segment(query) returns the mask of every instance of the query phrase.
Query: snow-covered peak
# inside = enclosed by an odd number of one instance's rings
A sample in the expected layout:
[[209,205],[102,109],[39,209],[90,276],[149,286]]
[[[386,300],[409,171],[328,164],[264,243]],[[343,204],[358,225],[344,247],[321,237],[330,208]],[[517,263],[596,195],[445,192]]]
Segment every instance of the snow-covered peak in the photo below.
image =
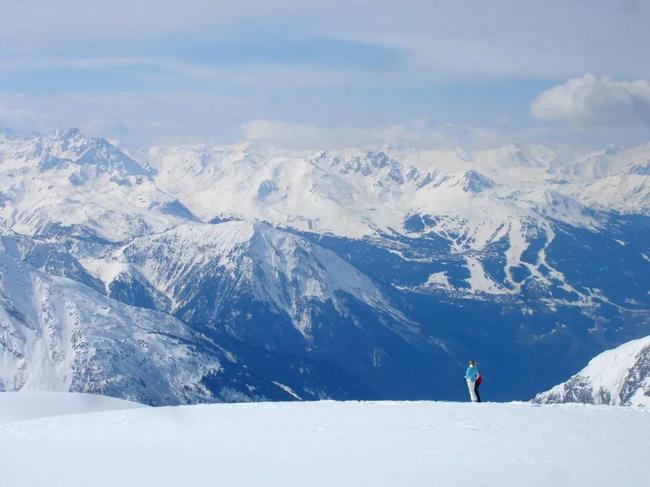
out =
[[492,149],[477,151],[477,158],[486,163],[503,168],[525,167],[532,168],[548,167],[558,156],[557,152],[551,148],[539,145],[519,143],[515,143]]
[[586,182],[598,180],[609,177],[618,175],[643,173],[642,169],[650,163],[650,144],[644,144],[635,147],[624,149],[617,146],[579,156],[568,162],[568,164],[558,167],[559,171],[576,179]]
[[64,150],[69,150],[74,151],[74,149],[80,148],[86,145],[88,140],[78,128],[69,128],[65,129],[56,130],[52,135],[48,137],[49,141],[54,145],[59,145]]
[[524,197],[530,202],[532,208],[541,215],[577,227],[594,229],[600,226],[597,212],[590,209],[572,197],[563,194],[553,189],[544,189],[536,191],[532,191]]
[[631,341],[611,350],[602,353],[590,361],[586,367],[567,381],[554,387],[550,390],[536,396],[535,401],[541,403],[563,403],[576,402],[581,403],[638,406],[650,406],[650,336],[644,338]]
[[146,173],[143,167],[116,147],[103,138],[89,138],[82,134],[79,129],[72,128],[54,132],[53,134],[34,137],[13,137],[0,140],[0,156],[4,165],[13,165],[19,167],[37,166],[43,171],[59,168],[72,164],[79,166],[93,166],[98,172],[111,172],[122,176],[135,175],[142,175]]
[[439,186],[443,185],[452,188],[459,188],[466,193],[476,194],[493,187],[496,185],[495,181],[473,169],[460,172],[445,176],[434,182],[434,185]]
[[367,178],[369,185],[376,184],[382,181],[386,184],[403,184],[405,181],[403,165],[398,161],[388,156],[383,150],[375,151],[361,151],[348,150],[331,152],[321,151],[306,159],[316,165],[344,175],[357,176]]
[[73,128],[56,132],[52,135],[38,139],[45,157],[53,157],[64,160],[69,160],[80,165],[92,165],[105,172],[113,171],[128,175],[141,175],[146,173],[145,169],[139,164],[103,138],[89,138],[83,135],[79,129]]
[[176,198],[159,189],[143,167],[103,138],[86,138],[78,129],[69,129],[49,135],[31,138],[19,137],[6,138],[0,144],[0,220],[6,226],[24,234],[35,235],[47,235],[60,234],[62,229],[78,228],[87,233],[111,240],[120,240],[152,231],[159,231],[194,217]]

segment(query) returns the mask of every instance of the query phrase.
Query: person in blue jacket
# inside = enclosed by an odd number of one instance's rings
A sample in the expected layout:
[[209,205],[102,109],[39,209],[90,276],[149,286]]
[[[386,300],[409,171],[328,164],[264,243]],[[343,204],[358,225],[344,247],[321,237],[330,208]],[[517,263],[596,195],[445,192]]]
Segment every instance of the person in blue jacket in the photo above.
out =
[[474,360],[470,360],[468,368],[466,372],[465,377],[468,387],[470,394],[470,398],[472,402],[482,402],[479,394],[478,387],[481,382],[481,377],[480,372]]

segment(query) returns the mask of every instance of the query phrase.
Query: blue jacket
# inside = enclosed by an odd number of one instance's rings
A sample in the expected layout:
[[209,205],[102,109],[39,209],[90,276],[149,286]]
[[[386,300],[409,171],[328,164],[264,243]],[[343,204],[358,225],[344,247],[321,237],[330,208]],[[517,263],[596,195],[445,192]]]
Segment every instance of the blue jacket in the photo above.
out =
[[479,373],[479,369],[475,366],[469,366],[467,370],[465,375],[465,379],[474,382],[478,379]]

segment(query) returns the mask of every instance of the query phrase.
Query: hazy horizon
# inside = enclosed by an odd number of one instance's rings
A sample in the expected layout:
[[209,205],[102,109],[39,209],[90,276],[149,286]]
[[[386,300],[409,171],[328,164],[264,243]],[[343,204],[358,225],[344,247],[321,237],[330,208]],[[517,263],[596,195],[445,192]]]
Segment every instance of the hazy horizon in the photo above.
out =
[[103,136],[136,145],[183,141],[207,141],[224,144],[251,139],[283,147],[379,146],[389,143],[418,148],[485,147],[516,141],[601,147],[614,143],[630,146],[650,139],[650,71],[646,49],[650,42],[650,7],[643,1],[512,2],[401,2],[322,2],[272,1],[267,2],[145,1],[135,4],[121,0],[105,5],[69,0],[55,3],[36,0],[3,6],[4,25],[0,38],[0,129],[21,132],[45,132],[77,126],[90,136]]

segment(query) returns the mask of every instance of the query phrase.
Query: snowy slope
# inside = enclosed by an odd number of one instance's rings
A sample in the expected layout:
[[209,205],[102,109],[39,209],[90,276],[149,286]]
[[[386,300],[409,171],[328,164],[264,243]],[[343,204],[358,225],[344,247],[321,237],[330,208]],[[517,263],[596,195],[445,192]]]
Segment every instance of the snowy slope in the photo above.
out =
[[[261,303],[266,303],[278,313],[288,316],[296,329],[307,339],[311,337],[310,303],[330,303],[344,314],[345,306],[339,295],[344,293],[369,306],[392,317],[404,325],[404,333],[408,332],[408,321],[394,309],[371,280],[334,253],[292,234],[261,223],[233,221],[219,224],[191,224],[178,226],[168,231],[134,239],[111,254],[100,259],[89,259],[82,261],[118,299],[122,282],[139,281],[151,294],[150,300],[154,306],[180,316],[187,321],[209,322],[220,316],[228,302],[248,293]],[[205,293],[207,289],[214,290],[214,297]],[[197,301],[206,300],[201,308],[197,307]]]
[[[303,357],[280,355],[213,333],[207,336],[206,330],[145,306],[132,306],[103,294],[103,283],[86,272],[76,259],[58,245],[8,233],[0,236],[0,390],[95,392],[155,405],[219,401],[284,400],[356,397],[369,394],[368,389],[347,371],[332,364]],[[211,290],[197,286],[202,297],[211,296]],[[274,338],[282,343],[287,340],[281,332]]]
[[607,486],[645,487],[650,472],[649,457],[650,418],[649,411],[576,405],[534,406],[527,404],[471,404],[416,402],[321,402],[317,403],[210,405],[141,409],[59,417],[0,424],[0,461],[3,485],[70,487],[92,485],[102,487],[153,485],[159,487],[184,485],[203,486],[335,486],[454,486],[480,485],[488,487]]
[[595,404],[626,405],[637,406],[650,406],[650,336],[645,338],[631,341],[611,350],[605,351],[596,357],[582,370],[565,382],[554,387],[550,390],[536,396],[535,401],[541,403],[568,403],[573,402]]
[[73,280],[47,274],[13,258],[10,253],[0,251],[0,382],[0,390],[94,392],[154,405],[235,400],[250,400],[270,397],[289,399],[295,398],[284,387],[246,369],[245,365],[238,363],[237,357],[177,319],[153,310],[129,306],[109,298]]
[[[421,386],[432,389],[449,371],[442,372],[433,380],[424,376],[413,378],[412,368],[429,368],[448,359],[446,346],[433,330],[426,332],[401,312],[380,286],[335,253],[297,235],[264,223],[232,221],[216,224],[194,224],[181,225],[162,233],[136,238],[100,257],[81,259],[82,263],[103,285],[110,297],[132,305],[157,309],[174,315],[221,344],[226,336],[272,353],[289,354],[284,360],[288,365],[297,357],[306,357],[333,365],[349,372],[369,388],[378,392],[369,397],[382,397],[386,394],[410,397],[405,391]],[[332,388],[341,377],[331,374],[320,379],[322,383],[312,385],[314,389]],[[403,356],[410,356],[410,362],[405,362]]]
[[221,366],[218,360],[194,349],[192,332],[181,322],[152,311],[121,305],[74,281],[41,273],[5,254],[0,254],[0,335],[3,346],[0,350],[0,388],[4,390],[77,391],[98,392],[155,404],[208,400],[212,394],[200,383],[204,376],[219,372]]
[[139,408],[146,406],[137,403],[94,394],[88,394],[65,392],[1,392],[0,397],[0,423],[30,420],[38,418],[76,414],[81,414]]

